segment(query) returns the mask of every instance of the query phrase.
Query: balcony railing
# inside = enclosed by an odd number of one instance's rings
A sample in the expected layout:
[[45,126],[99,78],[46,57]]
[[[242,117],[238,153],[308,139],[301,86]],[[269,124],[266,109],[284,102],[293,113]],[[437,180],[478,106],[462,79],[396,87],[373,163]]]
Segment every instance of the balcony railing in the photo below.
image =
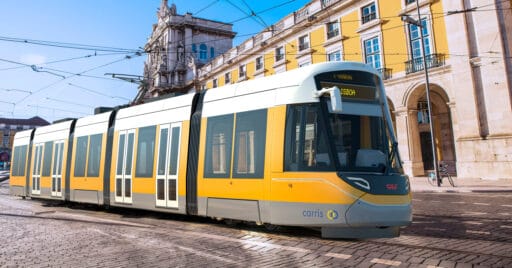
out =
[[382,68],[378,69],[378,70],[382,75],[383,80],[391,79],[392,77],[392,69],[388,68]]
[[321,3],[323,8],[325,8],[338,1],[336,0],[322,0]]
[[[445,65],[445,56],[442,54],[432,54],[426,56],[426,64],[428,69],[438,67]],[[424,67],[423,58],[420,57],[409,61],[405,62],[406,68],[406,74],[408,74],[418,72],[424,70]]]
[[309,7],[307,7],[294,13],[295,17],[295,23],[298,23],[306,19],[309,15]]

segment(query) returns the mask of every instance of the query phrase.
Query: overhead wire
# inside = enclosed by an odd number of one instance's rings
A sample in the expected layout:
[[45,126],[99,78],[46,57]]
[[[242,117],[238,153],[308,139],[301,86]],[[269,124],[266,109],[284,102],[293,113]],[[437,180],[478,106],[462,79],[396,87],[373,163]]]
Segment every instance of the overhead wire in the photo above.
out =
[[90,45],[74,43],[60,42],[41,40],[31,39],[12,37],[0,36],[0,41],[21,43],[39,45],[53,47],[73,49],[94,51],[107,52],[115,52],[134,53],[138,52],[140,53],[144,51],[137,49],[116,48],[114,47],[102,46]]
[[[65,77],[65,78],[58,80],[37,90],[33,91],[33,94],[26,96],[16,103],[20,103],[30,97],[57,84],[62,82],[63,81],[72,77],[79,76],[84,77],[85,75],[84,74],[93,70],[94,70],[122,61],[133,58],[131,57],[126,57],[126,56],[121,59],[120,59],[104,64],[91,68],[81,72],[75,73],[68,72],[62,71],[65,73],[69,73],[70,75]],[[107,78],[114,81],[118,81],[117,79]],[[133,55],[135,55],[139,56],[141,54],[137,54],[137,53]],[[54,69],[49,69],[52,70]],[[99,77],[94,77],[97,78]]]
[[[314,26],[323,25],[327,23],[324,21],[316,23],[309,23],[303,26],[299,25],[295,25],[290,28],[284,30],[293,29],[298,29],[302,28],[304,29],[308,29]],[[232,39],[229,36],[224,38],[212,39],[208,41],[201,43],[206,43],[215,42],[228,39]],[[432,18],[435,19],[446,16],[453,15],[448,12],[438,13],[431,13],[432,15],[437,14],[441,14],[443,15]],[[368,33],[370,34],[374,34],[379,32],[383,32],[387,30],[391,30],[395,28],[402,28],[404,25],[398,25],[400,26],[389,28],[384,29],[374,32],[376,33]],[[359,19],[354,20],[343,20],[342,23],[359,23],[363,20]],[[244,34],[244,36],[253,36],[270,30],[264,30],[257,33]],[[393,19],[398,16],[389,16],[387,17],[379,17],[379,19]],[[346,36],[346,40],[353,38],[359,38],[361,35],[357,35],[353,36]],[[273,35],[272,37],[276,38],[284,32],[282,31]],[[157,53],[160,51],[145,51],[148,53]],[[171,44],[176,43],[180,41],[172,41],[168,43]],[[288,44],[291,42],[284,42]],[[200,44],[198,43],[192,43],[195,44]],[[255,14],[262,13],[259,12]],[[248,18],[247,16],[243,18]],[[266,28],[271,28],[270,26]],[[272,7],[275,8],[276,6]],[[288,1],[291,2],[293,1]],[[241,35],[236,35],[239,36]]]
[[72,105],[78,106],[90,108],[94,108],[94,106],[88,105],[81,103],[79,103],[67,100],[63,100],[49,97],[46,97],[45,99],[56,102],[68,104],[74,104]]
[[[81,49],[99,51],[117,53],[123,53],[129,51],[135,52],[140,54],[143,53],[154,53],[154,51],[131,50],[129,49],[108,47],[69,43],[38,40],[9,38],[0,36],[0,41],[5,41],[25,43],[52,46],[66,48]],[[77,73],[68,72],[52,68],[43,67],[48,70],[59,71],[67,74],[71,76],[64,78],[66,79],[70,77],[76,76],[100,78],[105,78],[103,77],[86,76],[85,73],[111,64],[116,63],[112,62],[81,72]],[[240,11],[247,15],[245,18],[255,17],[272,9],[277,8],[295,1],[296,0],[288,1],[255,13],[245,1],[242,2],[248,7],[251,12],[249,15],[239,7]],[[218,0],[214,0],[204,8],[198,11],[198,13],[210,7],[218,2]],[[399,26],[383,29],[375,32],[377,33],[396,28],[401,28],[405,26],[400,25]],[[241,53],[238,55],[266,55],[264,52],[262,53]],[[43,88],[39,89],[36,93],[61,82],[60,80],[55,83]],[[261,23],[263,27],[269,28],[261,17],[260,25]],[[345,40],[353,38],[360,38],[360,34],[355,36],[348,36]],[[343,21],[343,23],[354,22],[359,22],[362,20],[358,19],[359,20],[347,21]],[[304,27],[305,29],[318,24],[311,24],[311,23]],[[16,68],[31,67],[32,65],[27,64],[20,67]],[[445,11],[441,17],[450,15],[452,15]],[[361,53],[357,54],[343,53],[345,55],[360,55]],[[280,35],[282,33],[278,33],[272,37]],[[297,54],[285,53],[288,55],[295,55]],[[317,25],[324,24],[326,22],[321,22]],[[287,42],[284,44],[289,44],[294,41]],[[385,53],[381,53],[384,55],[391,55]],[[386,19],[384,16],[380,19]],[[438,17],[432,18],[432,20],[438,18]],[[125,59],[121,59],[115,62],[117,62]],[[456,56],[464,56],[462,55],[453,55]],[[480,12],[484,10],[476,10]],[[256,34],[264,32],[264,31],[256,33]],[[255,34],[247,34],[247,36]],[[241,37],[245,35],[237,35]],[[411,55],[409,54],[401,54],[404,55]],[[323,45],[324,44],[319,44],[318,46]],[[227,0],[230,4],[231,1]],[[396,16],[392,17],[396,19]],[[83,58],[82,56],[77,58]],[[502,58],[501,56],[496,58]]]
[[67,112],[75,114],[89,115],[91,113],[85,113],[74,110],[69,110],[52,107],[43,106],[39,105],[35,105],[27,104],[27,108],[28,107],[39,109],[39,108],[51,110],[56,111],[60,111]]
[[213,0],[213,1],[209,3],[209,4],[195,12],[193,14],[197,15],[198,14],[214,5],[220,1],[218,0]]
[[79,88],[92,93],[102,96],[112,98],[122,99],[125,100],[130,101],[130,99],[124,97],[118,96],[114,96],[103,93],[98,91],[81,86],[72,83],[68,83],[68,85],[74,87]]
[[[369,35],[378,34],[382,32],[399,28],[403,28],[405,26],[402,24],[397,26],[396,26],[378,30],[374,32],[367,33],[364,35]],[[442,16],[429,16],[429,20],[433,21],[436,19],[451,15],[454,15],[448,11],[443,13],[442,12]],[[262,53],[239,53],[236,55],[246,55],[267,56],[264,52]],[[344,41],[352,38],[360,38],[360,35],[355,35],[353,36],[344,36]],[[358,20],[342,21],[343,23],[352,22],[362,22],[359,18]],[[284,53],[287,55],[298,55],[303,54],[298,52],[296,53]],[[302,27],[306,28],[311,28],[312,24],[308,24]],[[285,44],[279,44],[279,46],[283,46],[295,41],[285,42]],[[311,46],[311,48],[322,46],[325,44],[319,44],[316,46]],[[473,12],[476,10],[467,10],[461,12]],[[500,59],[505,58],[512,58],[512,57],[503,57],[496,57]],[[445,55],[451,55],[448,53],[441,53]],[[349,53],[343,53],[343,55],[349,55]],[[284,33],[282,32],[276,34],[278,35]],[[385,53],[381,53],[384,55],[390,55]],[[412,56],[408,53],[404,55]],[[388,18],[397,18],[395,16]],[[358,55],[363,53],[354,53]],[[295,27],[295,25],[288,29]],[[491,55],[487,57],[492,58]],[[461,55],[454,55],[457,56],[463,56]],[[326,24],[323,21],[322,24]],[[398,64],[404,64],[402,62]],[[464,56],[469,56],[468,54]],[[383,19],[382,17],[379,19]],[[271,37],[275,37],[274,35]],[[433,15],[435,14],[430,13]],[[315,54],[318,55],[318,53]],[[493,4],[488,4],[491,5]],[[388,65],[390,64],[385,64]]]

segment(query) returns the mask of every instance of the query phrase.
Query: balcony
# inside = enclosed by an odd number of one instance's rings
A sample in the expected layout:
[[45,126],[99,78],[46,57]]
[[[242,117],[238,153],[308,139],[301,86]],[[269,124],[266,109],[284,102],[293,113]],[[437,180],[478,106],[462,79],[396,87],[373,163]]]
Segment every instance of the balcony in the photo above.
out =
[[303,9],[296,12],[294,12],[295,20],[296,25],[298,23],[299,23],[304,20],[308,18],[309,14],[309,7],[305,7],[307,8],[303,8]]
[[[445,56],[442,54],[432,54],[426,56],[426,64],[428,69],[443,66],[445,65]],[[418,72],[424,70],[423,58],[420,57],[409,61],[405,62],[406,68],[406,74],[408,74]]]
[[338,1],[336,0],[322,0],[321,3],[323,8],[325,8],[335,3],[336,2]]
[[377,70],[382,74],[382,79],[384,80],[391,79],[392,77],[392,69],[388,68],[381,68]]

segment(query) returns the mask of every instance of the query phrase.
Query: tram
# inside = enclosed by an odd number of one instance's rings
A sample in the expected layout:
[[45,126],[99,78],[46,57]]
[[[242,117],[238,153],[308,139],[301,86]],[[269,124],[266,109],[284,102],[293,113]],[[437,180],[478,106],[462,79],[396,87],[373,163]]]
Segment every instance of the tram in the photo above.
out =
[[323,238],[365,238],[398,236],[401,226],[410,225],[412,218],[411,197],[408,177],[403,174],[383,83],[379,72],[365,64],[348,62],[329,62],[312,65],[283,73],[199,92],[158,100],[135,106],[115,109],[83,118],[70,120],[16,133],[11,168],[10,193],[17,196],[140,209],[274,225],[313,227],[320,229]]

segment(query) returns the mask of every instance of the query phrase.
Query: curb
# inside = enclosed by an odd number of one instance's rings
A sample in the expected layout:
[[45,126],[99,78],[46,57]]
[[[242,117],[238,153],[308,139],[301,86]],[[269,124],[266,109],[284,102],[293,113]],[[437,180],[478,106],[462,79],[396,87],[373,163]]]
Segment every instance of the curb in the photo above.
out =
[[418,190],[411,190],[412,193],[512,193],[512,189],[420,189]]

